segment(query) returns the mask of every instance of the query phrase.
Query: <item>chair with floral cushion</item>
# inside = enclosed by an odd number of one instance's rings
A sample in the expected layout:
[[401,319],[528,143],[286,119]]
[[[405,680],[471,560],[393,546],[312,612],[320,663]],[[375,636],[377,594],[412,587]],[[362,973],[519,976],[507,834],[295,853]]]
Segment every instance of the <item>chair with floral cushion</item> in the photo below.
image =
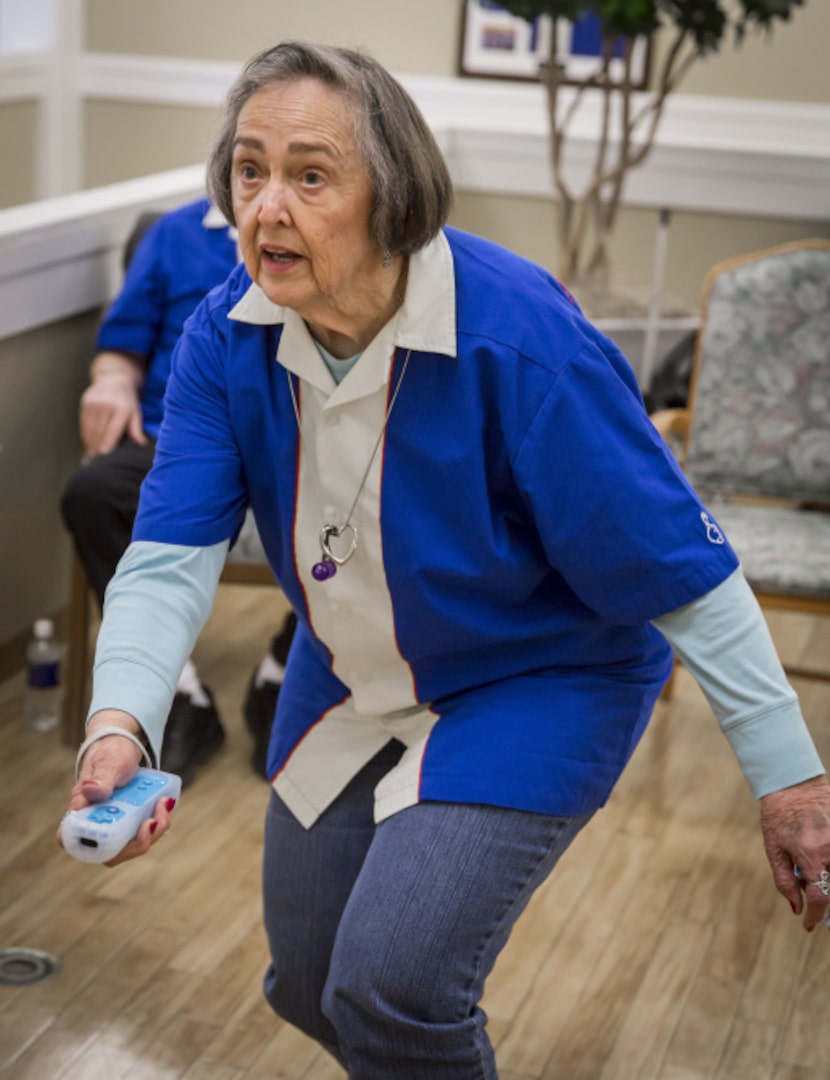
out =
[[[652,419],[667,441],[679,440],[679,454],[688,478],[699,491],[739,556],[745,576],[763,606],[830,616],[830,241],[808,240],[771,248],[714,266],[707,278],[688,406],[655,414]],[[788,667],[789,674],[830,680],[830,671]]]

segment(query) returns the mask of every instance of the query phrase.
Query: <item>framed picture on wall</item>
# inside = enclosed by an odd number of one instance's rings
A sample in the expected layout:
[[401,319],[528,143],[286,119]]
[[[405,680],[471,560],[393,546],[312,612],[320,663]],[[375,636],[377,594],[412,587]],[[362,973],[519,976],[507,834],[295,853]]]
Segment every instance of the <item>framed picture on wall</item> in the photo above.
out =
[[[540,65],[549,58],[553,31],[552,18],[544,16],[529,21],[512,15],[500,5],[489,0],[466,0],[462,5],[459,73],[464,76],[502,78],[536,81],[539,77]],[[595,14],[589,14],[574,23],[560,20],[558,40],[558,58],[564,69],[564,82],[581,83],[598,73],[601,67],[602,45],[599,20]],[[632,61],[632,81],[635,88],[644,89],[648,81],[650,44],[647,36],[636,39]],[[622,45],[620,41],[610,66],[611,81],[621,82],[623,74]]]

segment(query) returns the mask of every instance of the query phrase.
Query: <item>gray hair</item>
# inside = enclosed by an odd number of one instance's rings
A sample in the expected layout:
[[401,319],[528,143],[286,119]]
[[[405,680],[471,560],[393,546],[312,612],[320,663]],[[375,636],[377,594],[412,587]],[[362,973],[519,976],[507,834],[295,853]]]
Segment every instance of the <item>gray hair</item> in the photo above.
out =
[[233,145],[239,114],[253,94],[269,85],[311,77],[344,94],[355,106],[355,137],[370,179],[374,198],[369,231],[379,247],[396,254],[410,254],[425,246],[445,224],[452,205],[453,192],[448,170],[435,140],[418,107],[404,89],[381,65],[363,53],[347,49],[289,40],[263,52],[249,61],[228,94],[222,126],[208,160],[208,187],[212,198],[229,222],[234,222],[231,191]]

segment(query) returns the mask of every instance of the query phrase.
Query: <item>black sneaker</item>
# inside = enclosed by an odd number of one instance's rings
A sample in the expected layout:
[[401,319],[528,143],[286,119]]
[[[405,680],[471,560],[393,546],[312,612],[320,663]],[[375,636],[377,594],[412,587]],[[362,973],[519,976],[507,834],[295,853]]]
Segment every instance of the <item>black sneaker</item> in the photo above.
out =
[[256,670],[251,676],[243,708],[244,720],[254,740],[254,746],[251,757],[251,762],[255,772],[265,779],[269,779],[266,767],[267,752],[278,698],[281,688],[281,684],[268,681],[256,686]]
[[181,776],[183,788],[191,783],[195,777],[197,765],[203,764],[222,748],[225,741],[225,735],[211,691],[204,689],[211,702],[206,706],[196,705],[188,695],[176,693],[169,714],[162,747],[161,769]]

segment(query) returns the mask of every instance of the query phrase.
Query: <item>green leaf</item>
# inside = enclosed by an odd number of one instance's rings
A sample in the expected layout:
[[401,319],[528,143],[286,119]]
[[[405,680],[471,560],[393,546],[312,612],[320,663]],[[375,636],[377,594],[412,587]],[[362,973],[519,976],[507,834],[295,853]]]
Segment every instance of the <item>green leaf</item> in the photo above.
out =
[[730,26],[736,42],[740,42],[748,30],[757,29],[770,32],[775,22],[789,20],[794,10],[804,4],[805,0],[503,0],[500,5],[510,13],[529,21],[542,15],[575,21],[591,12],[599,17],[603,39],[652,34],[657,28],[666,27],[687,32],[698,54],[702,56],[718,50]]

